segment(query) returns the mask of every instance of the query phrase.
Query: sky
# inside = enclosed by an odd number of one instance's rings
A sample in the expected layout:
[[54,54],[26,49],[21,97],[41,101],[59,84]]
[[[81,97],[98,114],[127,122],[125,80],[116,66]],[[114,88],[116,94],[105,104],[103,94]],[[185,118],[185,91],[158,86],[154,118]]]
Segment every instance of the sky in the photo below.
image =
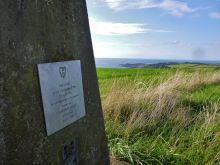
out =
[[100,57],[105,58],[133,58],[156,59],[177,59],[200,60],[220,60],[220,0],[87,0],[87,5],[94,52],[96,58]]

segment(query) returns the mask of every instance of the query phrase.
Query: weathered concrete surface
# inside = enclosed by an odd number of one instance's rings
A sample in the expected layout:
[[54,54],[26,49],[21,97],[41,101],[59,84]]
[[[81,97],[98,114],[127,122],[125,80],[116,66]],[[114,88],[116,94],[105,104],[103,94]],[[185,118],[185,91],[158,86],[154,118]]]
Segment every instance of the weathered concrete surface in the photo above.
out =
[[[97,78],[89,28],[85,0],[1,0],[0,3],[0,164],[15,165],[29,165],[33,164],[46,165],[55,165],[62,164],[61,153],[61,149],[63,144],[74,139],[78,139],[79,165],[109,165],[108,152],[104,130],[104,125],[97,82]],[[41,63],[68,60],[75,60],[81,60],[86,109],[86,117],[69,126],[49,137],[46,137],[42,106],[36,68],[36,64]]]

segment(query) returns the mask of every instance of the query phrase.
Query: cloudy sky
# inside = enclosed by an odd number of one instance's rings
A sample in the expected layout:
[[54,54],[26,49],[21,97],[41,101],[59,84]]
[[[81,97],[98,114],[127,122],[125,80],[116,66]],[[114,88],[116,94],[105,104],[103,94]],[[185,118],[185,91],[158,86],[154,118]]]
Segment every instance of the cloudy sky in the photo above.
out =
[[95,57],[122,58],[135,58],[158,59],[187,59],[220,60],[220,0],[87,0],[87,3]]

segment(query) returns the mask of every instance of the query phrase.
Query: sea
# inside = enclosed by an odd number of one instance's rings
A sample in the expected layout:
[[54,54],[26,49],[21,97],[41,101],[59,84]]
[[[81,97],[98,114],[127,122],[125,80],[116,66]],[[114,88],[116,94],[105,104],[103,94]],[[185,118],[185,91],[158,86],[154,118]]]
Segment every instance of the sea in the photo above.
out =
[[194,63],[211,64],[220,64],[220,61],[208,60],[184,60],[166,59],[137,59],[119,58],[95,58],[96,66],[98,68],[124,68],[126,67],[122,67],[121,64],[127,64],[127,63],[131,64],[135,64],[139,63],[148,64],[167,63],[171,62],[180,63],[186,63],[186,62],[190,63]]

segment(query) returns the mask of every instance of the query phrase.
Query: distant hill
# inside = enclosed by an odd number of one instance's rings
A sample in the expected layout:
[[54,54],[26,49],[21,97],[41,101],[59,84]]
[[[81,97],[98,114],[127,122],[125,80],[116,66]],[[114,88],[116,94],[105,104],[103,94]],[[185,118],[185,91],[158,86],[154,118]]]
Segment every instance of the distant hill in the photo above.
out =
[[182,63],[174,62],[168,62],[164,63],[160,63],[152,64],[136,63],[132,64],[130,63],[120,64],[121,67],[132,68],[168,68],[171,66],[169,65],[174,65],[187,64],[202,65],[210,65],[212,64],[208,64],[196,62],[186,62]]

